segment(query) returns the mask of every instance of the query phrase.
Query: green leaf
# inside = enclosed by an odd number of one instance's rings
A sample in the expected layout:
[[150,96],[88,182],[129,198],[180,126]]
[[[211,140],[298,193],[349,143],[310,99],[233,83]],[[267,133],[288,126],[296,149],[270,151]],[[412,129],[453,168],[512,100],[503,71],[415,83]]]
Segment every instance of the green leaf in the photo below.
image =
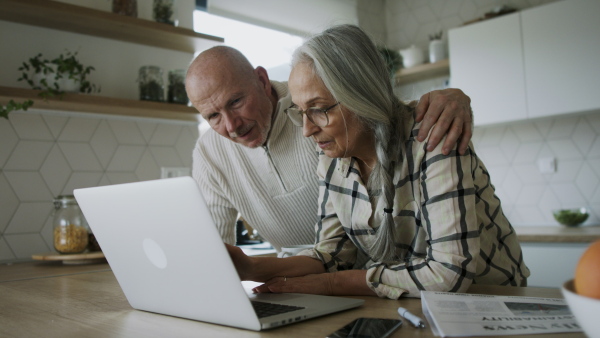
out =
[[90,83],[86,78],[95,67],[89,66],[85,67],[77,58],[78,52],[72,52],[68,51],[51,60],[44,59],[41,53],[31,58],[19,68],[22,73],[18,81],[25,81],[34,89],[43,91],[39,95],[44,98],[55,96],[62,96],[64,92],[55,80],[51,85],[45,77],[41,79],[39,85],[35,84],[29,74],[32,69],[37,74],[54,74],[53,79],[58,80],[64,78],[77,80],[80,83],[79,92],[85,93],[100,92],[100,88]]
[[28,100],[21,103],[18,103],[11,99],[7,104],[6,106],[0,106],[0,117],[2,117],[8,119],[8,114],[12,111],[18,110],[22,110],[26,111],[28,108],[32,106],[34,102],[32,100]]

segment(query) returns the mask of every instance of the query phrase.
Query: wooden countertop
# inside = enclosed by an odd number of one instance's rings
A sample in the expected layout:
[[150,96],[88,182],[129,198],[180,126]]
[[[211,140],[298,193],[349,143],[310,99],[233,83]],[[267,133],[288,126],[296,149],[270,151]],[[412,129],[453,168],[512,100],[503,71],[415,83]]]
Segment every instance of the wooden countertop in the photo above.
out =
[[535,242],[558,243],[590,243],[600,239],[600,226],[596,225],[594,226],[582,226],[576,227],[554,226],[513,226],[517,234],[520,242]]
[[59,261],[55,261],[47,262],[43,262],[12,263],[0,265],[0,283],[10,281],[15,281],[39,278],[63,276],[103,271],[111,271],[107,262],[96,264],[66,265]]
[[[2,277],[0,289],[0,336],[17,337],[56,336],[115,337],[198,337],[323,337],[359,317],[397,318],[397,307],[401,306],[423,318],[420,299],[387,300],[375,297],[357,297],[365,299],[365,304],[358,308],[262,332],[249,331],[135,310],[129,305],[115,277],[106,264],[98,264],[86,266],[61,266],[53,263],[35,262],[0,266]],[[468,292],[482,294],[509,295],[557,298],[562,298],[560,290],[555,288],[510,287],[473,285]],[[417,329],[409,325],[403,325],[390,337],[435,337],[429,328]],[[536,335],[536,337],[585,337],[583,333]],[[532,337],[528,335],[511,337]],[[56,274],[49,273],[54,269]]]

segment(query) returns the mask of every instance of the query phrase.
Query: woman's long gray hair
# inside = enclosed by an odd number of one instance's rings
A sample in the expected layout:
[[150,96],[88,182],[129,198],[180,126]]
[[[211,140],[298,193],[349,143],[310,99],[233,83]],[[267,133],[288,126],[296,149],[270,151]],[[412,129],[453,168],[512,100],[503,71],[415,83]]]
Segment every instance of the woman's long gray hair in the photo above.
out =
[[377,163],[373,169],[367,185],[372,197],[381,195],[385,200],[385,210],[382,224],[376,229],[376,240],[370,250],[370,256],[374,261],[387,262],[397,259],[395,252],[393,209],[395,191],[393,179],[395,165],[401,160],[400,143],[404,141],[403,123],[411,114],[410,109],[394,95],[392,83],[384,60],[374,43],[360,28],[352,25],[340,25],[328,29],[308,40],[293,53],[292,67],[300,63],[311,65],[315,74],[319,76],[336,100],[346,107],[358,117],[366,127],[372,130],[375,136]]

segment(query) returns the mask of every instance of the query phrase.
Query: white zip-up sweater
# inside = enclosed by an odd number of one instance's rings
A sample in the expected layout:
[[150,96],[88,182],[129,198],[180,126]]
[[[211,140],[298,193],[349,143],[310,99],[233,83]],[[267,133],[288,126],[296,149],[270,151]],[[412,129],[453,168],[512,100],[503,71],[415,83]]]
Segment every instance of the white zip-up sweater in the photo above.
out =
[[315,226],[317,219],[318,180],[316,174],[318,158],[314,143],[311,139],[303,137],[301,128],[292,124],[284,110],[292,104],[286,83],[270,81],[279,98],[271,131],[265,146],[252,149],[235,143],[223,137],[211,129],[204,133],[198,141],[193,153],[193,176],[199,185],[224,242],[235,244],[235,222],[239,213],[259,234],[273,245],[278,252],[282,246],[305,244],[313,244],[315,240]]

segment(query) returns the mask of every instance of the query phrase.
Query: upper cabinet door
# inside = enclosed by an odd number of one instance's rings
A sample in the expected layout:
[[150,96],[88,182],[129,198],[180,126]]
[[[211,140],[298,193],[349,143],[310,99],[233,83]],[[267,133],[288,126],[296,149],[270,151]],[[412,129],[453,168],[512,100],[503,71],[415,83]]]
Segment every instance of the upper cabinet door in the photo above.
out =
[[450,70],[452,87],[460,88],[472,99],[471,104],[474,114],[475,125],[481,125],[519,120],[527,118],[527,112],[521,32],[520,14],[516,13],[487,21],[450,30],[449,35]]
[[600,108],[600,0],[569,0],[533,8],[522,12],[522,22],[526,76],[526,86],[528,98],[529,117],[535,117],[592,110]]

